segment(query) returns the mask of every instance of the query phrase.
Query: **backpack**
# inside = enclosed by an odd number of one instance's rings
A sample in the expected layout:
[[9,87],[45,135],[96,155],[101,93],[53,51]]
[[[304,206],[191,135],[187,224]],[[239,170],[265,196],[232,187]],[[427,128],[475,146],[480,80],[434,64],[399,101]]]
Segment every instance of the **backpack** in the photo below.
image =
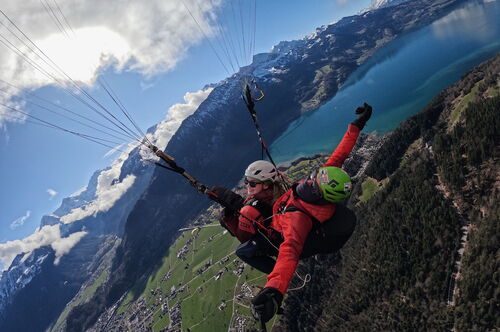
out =
[[318,254],[326,254],[333,253],[339,250],[351,236],[356,224],[356,216],[352,211],[343,205],[337,204],[334,215],[329,219],[323,222],[321,222],[309,213],[295,206],[288,206],[284,212],[291,212],[300,211],[311,219],[313,226],[305,242],[301,255],[301,259],[309,257]]

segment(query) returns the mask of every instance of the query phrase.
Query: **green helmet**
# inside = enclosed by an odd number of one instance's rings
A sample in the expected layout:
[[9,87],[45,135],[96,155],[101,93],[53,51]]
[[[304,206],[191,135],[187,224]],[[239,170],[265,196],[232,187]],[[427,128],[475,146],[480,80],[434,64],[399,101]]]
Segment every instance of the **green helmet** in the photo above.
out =
[[329,202],[336,203],[350,196],[352,184],[350,177],[347,173],[340,168],[336,167],[324,167],[319,169],[318,174],[318,179],[321,191],[324,199]]

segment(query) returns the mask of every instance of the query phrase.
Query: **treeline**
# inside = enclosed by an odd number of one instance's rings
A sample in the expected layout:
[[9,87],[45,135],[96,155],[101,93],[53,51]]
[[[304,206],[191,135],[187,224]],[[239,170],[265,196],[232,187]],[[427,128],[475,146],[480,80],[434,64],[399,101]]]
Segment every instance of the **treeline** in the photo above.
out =
[[[437,96],[427,108],[401,125],[387,140],[365,173],[380,180],[389,176],[389,182],[364,204],[353,199],[350,203],[358,218],[358,225],[352,237],[339,254],[312,258],[299,264],[300,274],[310,273],[313,279],[306,287],[290,293],[286,300],[285,312],[277,330],[290,331],[447,331],[487,331],[497,329],[500,325],[498,316],[500,271],[498,250],[500,210],[498,202],[500,188],[494,184],[500,171],[499,161],[500,97],[492,97],[498,90],[500,55],[466,74],[460,81]],[[463,234],[461,228],[470,222],[470,233],[457,282],[459,291],[454,304],[448,302],[453,292],[460,241]],[[453,122],[450,117],[459,101],[466,97],[474,101],[459,114],[458,121]],[[420,145],[409,155],[408,147],[418,140]],[[406,163],[400,163],[404,155]]]
[[380,181],[381,180],[391,175],[395,170],[399,168],[401,161],[406,151],[411,144],[420,137],[427,137],[426,131],[429,131],[436,122],[441,114],[444,100],[443,95],[437,95],[430,104],[424,111],[410,118],[405,121],[393,131],[379,151],[373,158],[366,170],[367,175]]
[[473,103],[464,110],[463,119],[464,124],[459,124],[455,125],[449,134],[440,134],[436,135],[433,141],[433,145],[436,151],[436,159],[445,178],[446,183],[452,187],[452,189],[459,191],[466,185],[467,177],[470,172],[471,168],[477,168],[485,161],[493,157],[500,143],[500,96]]
[[498,309],[500,305],[500,262],[499,249],[500,237],[500,209],[498,203],[498,188],[496,192],[497,203],[491,214],[474,224],[474,228],[469,235],[466,253],[464,257],[461,278],[458,283],[460,292],[457,300],[455,312],[455,327],[457,331],[496,331],[500,326],[500,315],[498,315]]
[[318,261],[313,259],[306,263],[313,278],[310,284],[302,290],[291,293],[287,301],[286,330],[295,331],[359,331],[444,330],[453,327],[452,317],[446,304],[449,282],[460,237],[460,219],[449,202],[443,201],[441,193],[436,189],[435,169],[429,161],[429,154],[425,152],[414,156],[407,166],[395,173],[392,179],[382,191],[366,204],[362,204],[356,211],[358,222],[357,230],[342,252],[342,264],[335,264],[338,257],[328,257]]
[[498,247],[500,240],[500,207],[499,203],[500,189],[496,183],[500,168],[499,158],[500,154],[500,96],[471,103],[463,112],[462,121],[453,127],[450,132],[437,135],[433,143],[436,148],[436,159],[443,172],[446,182],[453,190],[453,195],[462,202],[466,216],[471,222],[466,250],[462,263],[461,275],[458,281],[458,294],[455,312],[455,327],[457,331],[483,331],[496,330],[500,325],[500,317],[497,312],[500,305],[500,259]]

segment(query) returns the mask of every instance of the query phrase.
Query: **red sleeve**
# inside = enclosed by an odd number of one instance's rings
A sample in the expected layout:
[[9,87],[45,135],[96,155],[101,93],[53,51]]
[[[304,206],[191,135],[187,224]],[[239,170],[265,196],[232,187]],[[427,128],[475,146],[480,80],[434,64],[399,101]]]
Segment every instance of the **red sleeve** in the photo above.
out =
[[348,129],[341,141],[327,161],[323,167],[332,166],[338,167],[340,168],[351,152],[356,142],[360,132],[359,128],[349,123]]
[[282,222],[282,232],[284,239],[283,243],[279,246],[279,252],[275,266],[272,272],[268,275],[265,287],[272,287],[277,289],[284,295],[296,269],[304,244],[312,227],[312,223],[310,219],[299,211],[296,212],[288,212],[281,217],[289,219]]

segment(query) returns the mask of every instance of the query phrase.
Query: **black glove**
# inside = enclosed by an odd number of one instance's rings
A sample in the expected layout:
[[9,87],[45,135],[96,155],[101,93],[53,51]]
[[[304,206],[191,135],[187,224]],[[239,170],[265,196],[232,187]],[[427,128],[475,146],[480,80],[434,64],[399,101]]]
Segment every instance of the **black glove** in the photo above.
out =
[[236,215],[235,212],[235,210],[225,207],[224,207],[221,212],[220,215],[220,219],[222,220],[228,218],[230,218]]
[[279,310],[283,299],[283,295],[276,289],[271,287],[266,287],[259,292],[252,300],[251,306],[252,314],[255,319],[263,321],[265,323],[269,321]]
[[369,104],[365,103],[364,104],[364,105],[357,108],[355,112],[359,115],[357,119],[354,120],[351,124],[357,127],[361,130],[363,129],[366,124],[366,122],[370,119],[372,112],[372,108]]
[[227,214],[234,213],[234,211],[239,211],[243,207],[244,203],[244,199],[239,195],[230,190],[220,186],[216,185],[211,188],[211,190],[216,196],[209,195],[210,198],[216,201],[222,205],[227,209],[224,209],[230,211],[225,211]]

